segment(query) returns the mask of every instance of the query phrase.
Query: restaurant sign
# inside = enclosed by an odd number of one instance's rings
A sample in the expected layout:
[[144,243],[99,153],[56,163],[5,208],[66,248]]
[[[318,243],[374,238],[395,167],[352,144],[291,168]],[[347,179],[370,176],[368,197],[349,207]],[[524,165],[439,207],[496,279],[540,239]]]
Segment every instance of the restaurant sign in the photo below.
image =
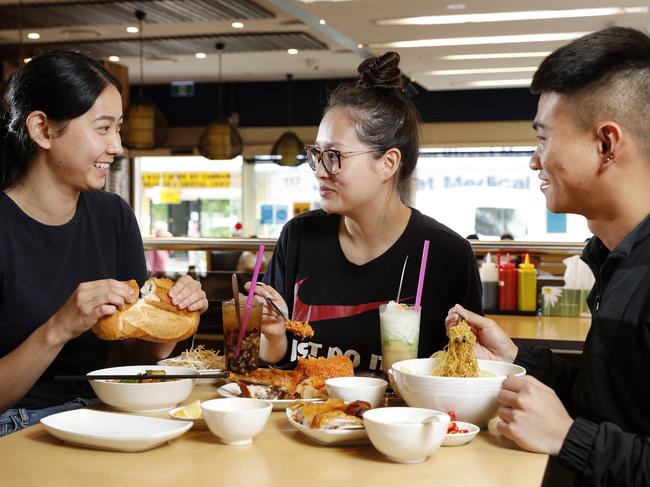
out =
[[142,180],[143,187],[148,188],[157,186],[187,188],[231,188],[231,176],[229,172],[209,173],[202,172],[182,173],[172,173],[166,172],[164,173],[142,173]]

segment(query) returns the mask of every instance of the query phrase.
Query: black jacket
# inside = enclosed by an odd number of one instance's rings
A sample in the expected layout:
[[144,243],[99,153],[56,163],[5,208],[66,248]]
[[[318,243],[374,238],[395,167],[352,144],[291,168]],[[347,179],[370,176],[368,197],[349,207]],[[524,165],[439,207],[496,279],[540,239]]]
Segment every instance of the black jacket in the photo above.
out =
[[559,462],[576,473],[577,484],[584,485],[650,486],[650,216],[647,216],[611,253],[596,236],[585,247],[582,258],[592,268],[596,282],[588,298],[588,303],[592,313],[592,324],[585,342],[581,367],[567,363],[547,350],[521,348],[515,362],[525,367],[529,373],[554,389],[574,420],[558,457]]

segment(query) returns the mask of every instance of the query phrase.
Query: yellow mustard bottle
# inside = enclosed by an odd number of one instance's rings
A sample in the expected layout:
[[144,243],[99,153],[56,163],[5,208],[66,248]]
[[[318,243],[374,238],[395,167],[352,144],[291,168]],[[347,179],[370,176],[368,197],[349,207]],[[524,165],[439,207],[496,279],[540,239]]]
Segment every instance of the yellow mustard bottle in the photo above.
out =
[[525,254],[525,258],[523,263],[519,265],[518,274],[518,307],[520,311],[536,311],[537,307],[537,272],[534,264],[530,262],[529,254]]

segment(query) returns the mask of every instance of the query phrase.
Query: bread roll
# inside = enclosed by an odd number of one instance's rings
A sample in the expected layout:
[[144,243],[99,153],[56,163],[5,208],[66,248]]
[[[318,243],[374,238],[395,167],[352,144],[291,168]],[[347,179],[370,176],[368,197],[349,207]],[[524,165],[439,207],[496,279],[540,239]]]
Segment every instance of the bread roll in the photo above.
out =
[[190,312],[182,310],[172,303],[168,293],[174,283],[170,280],[165,278],[153,278],[145,282],[143,289],[138,289],[137,283],[134,279],[127,282],[137,297],[140,293],[143,297],[131,304],[126,304],[122,310],[117,310],[113,315],[102,318],[91,328],[100,339],[109,340],[121,340],[129,338],[138,338],[143,340],[162,343],[167,342],[176,342],[189,337],[195,333],[199,323],[200,315],[198,311]]

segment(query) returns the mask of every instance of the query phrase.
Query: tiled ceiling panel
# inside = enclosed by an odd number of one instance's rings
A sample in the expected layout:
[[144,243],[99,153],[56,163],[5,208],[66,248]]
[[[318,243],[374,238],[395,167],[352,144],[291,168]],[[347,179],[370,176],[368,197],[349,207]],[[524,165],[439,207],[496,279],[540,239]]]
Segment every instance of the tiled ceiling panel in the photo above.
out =
[[[146,23],[192,22],[216,20],[229,20],[264,19],[274,17],[273,13],[248,0],[169,0],[111,1],[95,0],[91,1],[59,2],[44,2],[24,4],[20,7],[23,28],[60,27],[90,25],[109,25],[134,23],[134,10],[139,9],[146,13]],[[0,29],[15,29],[19,24],[19,4],[0,5]]]
[[[211,36],[194,36],[167,38],[147,38],[144,42],[144,53],[146,57],[160,57],[180,55],[192,55],[197,52],[216,52],[215,44],[222,41],[225,45],[225,52],[240,53],[262,51],[282,51],[291,48],[302,50],[327,50],[327,46],[310,35],[302,32],[290,32],[286,33],[228,34],[223,34]],[[131,40],[106,40],[82,42],[33,44],[24,47],[29,49],[29,54],[42,50],[48,50],[58,48],[67,48],[80,50],[88,53],[97,58],[106,58],[111,55],[122,56],[139,56],[140,52],[139,39]],[[14,45],[1,45],[0,52],[10,53],[15,52],[18,46]]]

